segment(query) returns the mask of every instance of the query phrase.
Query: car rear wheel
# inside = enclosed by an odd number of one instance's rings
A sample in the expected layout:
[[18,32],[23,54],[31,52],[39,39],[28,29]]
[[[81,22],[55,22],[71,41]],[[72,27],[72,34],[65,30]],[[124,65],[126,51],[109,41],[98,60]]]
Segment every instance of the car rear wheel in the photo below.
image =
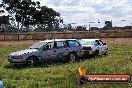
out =
[[70,57],[67,55],[65,56],[63,56],[61,61],[64,63],[68,62],[70,60],[68,58]]
[[69,61],[71,62],[75,62],[76,59],[76,55],[74,54],[70,54],[69,57]]

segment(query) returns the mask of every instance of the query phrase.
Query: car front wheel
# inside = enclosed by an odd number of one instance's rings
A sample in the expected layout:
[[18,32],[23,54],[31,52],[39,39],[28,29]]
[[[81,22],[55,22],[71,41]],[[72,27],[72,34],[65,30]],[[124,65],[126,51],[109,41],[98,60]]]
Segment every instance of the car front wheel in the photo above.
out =
[[30,66],[34,66],[38,64],[38,62],[36,58],[31,57],[27,59],[27,65]]
[[99,54],[99,50],[97,50],[94,52],[94,56],[98,56]]
[[108,55],[108,47],[106,51],[104,54],[104,55]]

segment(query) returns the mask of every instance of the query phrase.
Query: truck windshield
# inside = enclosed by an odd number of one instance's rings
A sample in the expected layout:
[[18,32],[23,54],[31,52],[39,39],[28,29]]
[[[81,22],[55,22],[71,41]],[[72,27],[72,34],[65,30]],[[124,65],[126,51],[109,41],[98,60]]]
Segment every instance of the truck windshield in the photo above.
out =
[[31,49],[39,49],[48,43],[46,42],[38,42],[34,44],[30,47],[28,48]]

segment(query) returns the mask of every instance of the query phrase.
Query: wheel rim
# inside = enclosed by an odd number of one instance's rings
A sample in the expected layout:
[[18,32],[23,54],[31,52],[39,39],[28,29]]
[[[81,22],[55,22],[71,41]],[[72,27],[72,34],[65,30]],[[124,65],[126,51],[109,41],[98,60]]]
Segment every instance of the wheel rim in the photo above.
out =
[[75,55],[74,54],[70,54],[70,62],[74,62],[75,60]]
[[28,64],[29,66],[33,66],[34,64],[34,62],[33,58],[29,58],[31,59],[28,59]]

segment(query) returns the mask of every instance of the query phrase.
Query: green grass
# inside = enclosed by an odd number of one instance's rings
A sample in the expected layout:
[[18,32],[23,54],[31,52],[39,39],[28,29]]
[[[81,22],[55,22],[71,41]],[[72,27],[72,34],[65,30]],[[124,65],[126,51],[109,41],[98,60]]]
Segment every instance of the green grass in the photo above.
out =
[[132,46],[109,46],[109,55],[100,57],[95,59],[93,58],[78,62],[74,63],[65,63],[56,62],[52,64],[43,64],[36,67],[15,67],[9,64],[9,63],[6,59],[7,55],[12,52],[15,51],[27,48],[26,46],[19,46],[15,47],[11,46],[6,46],[8,47],[0,47],[0,79],[3,80],[3,81],[5,88],[132,88],[132,82],[127,84],[91,84],[81,85],[77,84],[76,79],[76,78],[78,74],[78,66],[80,65],[85,69],[87,74],[132,74]]

